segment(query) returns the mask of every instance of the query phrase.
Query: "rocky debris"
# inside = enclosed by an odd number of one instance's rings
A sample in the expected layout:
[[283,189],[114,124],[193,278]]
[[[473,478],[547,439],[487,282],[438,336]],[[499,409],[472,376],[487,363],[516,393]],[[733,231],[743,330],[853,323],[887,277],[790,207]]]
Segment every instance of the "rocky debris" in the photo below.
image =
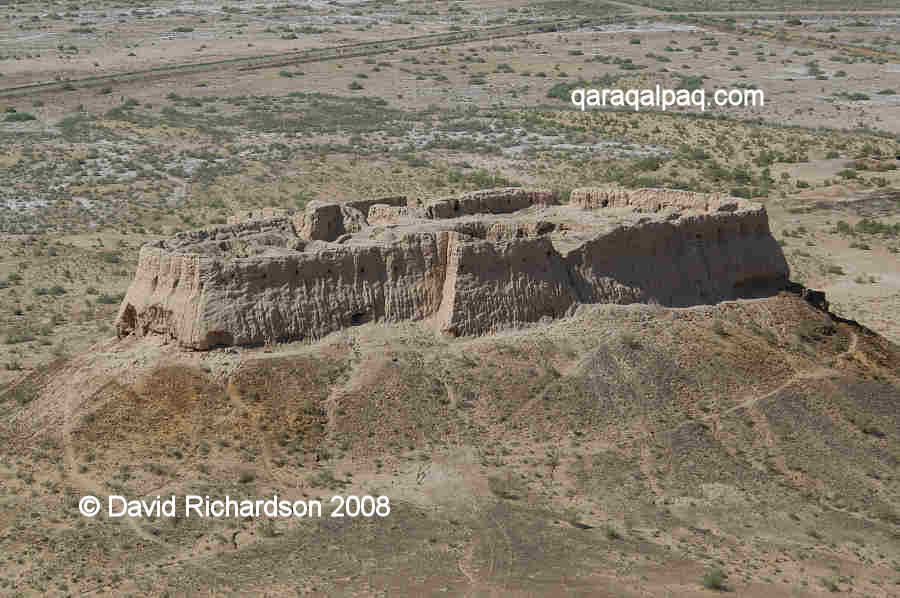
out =
[[447,335],[472,335],[567,315],[580,304],[654,302],[670,306],[686,306],[774,294],[788,284],[788,266],[771,234],[764,206],[751,201],[668,190],[581,189],[573,192],[569,205],[558,205],[553,192],[513,188],[481,191],[424,203],[396,198],[346,203],[314,201],[294,217],[281,215],[180,234],[142,247],[136,276],[120,308],[117,326],[120,335],[162,334],[189,348],[206,349],[221,345],[245,345],[318,338],[340,329],[368,322],[422,321]]

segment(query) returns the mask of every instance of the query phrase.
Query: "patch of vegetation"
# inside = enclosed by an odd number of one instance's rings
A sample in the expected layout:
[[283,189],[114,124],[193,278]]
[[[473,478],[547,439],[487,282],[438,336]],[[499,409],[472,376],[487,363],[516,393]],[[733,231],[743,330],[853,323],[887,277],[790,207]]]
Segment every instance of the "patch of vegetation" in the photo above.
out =
[[13,112],[6,115],[4,119],[7,122],[20,122],[36,120],[35,116],[29,113],[25,112]]
[[704,588],[719,591],[728,591],[728,588],[725,582],[727,575],[721,568],[714,568],[705,574],[702,580],[702,584]]

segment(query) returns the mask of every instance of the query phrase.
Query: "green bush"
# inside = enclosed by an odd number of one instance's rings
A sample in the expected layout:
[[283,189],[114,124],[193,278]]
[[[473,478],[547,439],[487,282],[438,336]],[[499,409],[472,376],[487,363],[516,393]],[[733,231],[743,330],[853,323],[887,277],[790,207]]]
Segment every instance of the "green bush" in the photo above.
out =
[[556,84],[549,89],[547,93],[547,97],[566,101],[570,101],[571,93],[572,90],[578,88],[584,88],[589,86],[588,82],[582,79],[572,82],[561,82]]
[[29,329],[23,329],[10,332],[6,337],[5,342],[7,345],[18,344],[34,341],[36,338],[35,334]]
[[104,304],[109,304],[109,305],[121,303],[124,298],[124,294],[109,295],[107,294],[101,294],[97,299],[97,303]]
[[6,115],[5,121],[10,122],[20,122],[27,121],[36,120],[35,116],[29,113],[23,112],[14,112]]

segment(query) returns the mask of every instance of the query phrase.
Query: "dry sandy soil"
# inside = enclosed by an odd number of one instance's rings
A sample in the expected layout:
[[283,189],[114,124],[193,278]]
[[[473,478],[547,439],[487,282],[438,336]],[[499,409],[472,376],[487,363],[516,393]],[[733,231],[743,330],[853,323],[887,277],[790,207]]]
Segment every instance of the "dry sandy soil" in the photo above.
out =
[[[897,577],[898,348],[867,329],[833,320],[794,296],[673,310],[644,306],[591,306],[558,323],[476,339],[440,340],[420,326],[363,325],[314,344],[187,354],[151,340],[99,344],[90,355],[54,364],[15,387],[3,406],[4,461],[4,590],[13,593],[195,594],[236,595],[513,595],[704,596],[707,576],[721,570],[723,584],[742,596],[807,596],[839,590],[873,596],[894,596]],[[384,519],[310,519],[82,518],[76,511],[78,498],[86,494],[140,496],[199,494],[328,501],[333,494],[388,495],[392,511]]]
[[[801,596],[838,592],[881,597],[900,594],[897,388],[900,294],[900,19],[895,2],[659,0],[602,3],[581,1],[220,3],[39,3],[10,1],[0,5],[0,493],[0,595],[220,595],[713,595],[717,570],[736,595]],[[314,344],[192,354],[152,342],[115,341],[111,326],[142,243],[265,205],[299,210],[309,201],[400,194],[423,198],[518,183],[559,190],[604,183],[727,192],[764,201],[796,281],[827,292],[833,312],[866,328],[832,319],[790,296],[674,311],[639,306],[586,308],[573,319],[484,339],[438,340],[418,327],[362,326]],[[89,520],[77,515],[77,498],[86,493],[267,495],[276,490],[294,499],[379,492],[392,498],[392,515],[382,520]],[[571,88],[656,86],[757,87],[765,92],[765,107],[624,111],[572,108],[567,95]]]

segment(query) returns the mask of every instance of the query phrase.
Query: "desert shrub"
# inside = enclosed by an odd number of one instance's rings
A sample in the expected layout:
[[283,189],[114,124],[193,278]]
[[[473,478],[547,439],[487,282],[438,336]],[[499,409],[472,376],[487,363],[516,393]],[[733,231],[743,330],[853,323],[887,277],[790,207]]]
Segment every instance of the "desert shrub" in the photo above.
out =
[[900,235],[900,223],[892,224],[885,224],[877,220],[865,218],[863,218],[856,224],[855,229],[856,232],[866,234],[881,234],[889,236],[895,236]]
[[9,345],[15,344],[19,344],[34,341],[36,337],[33,331],[28,328],[22,328],[22,329],[10,331],[6,336],[5,343]]
[[724,326],[723,322],[717,318],[713,323],[712,330],[717,336],[724,337],[728,336],[728,333]]
[[4,120],[8,122],[22,122],[27,121],[36,120],[35,116],[29,113],[23,112],[15,112],[7,114]]
[[331,490],[335,490],[344,487],[348,482],[339,479],[334,476],[333,472],[327,469],[324,469],[317,473],[310,475],[308,478],[309,485],[313,488],[323,488]]
[[703,587],[713,590],[722,591],[726,591],[727,589],[725,582],[726,575],[722,569],[718,568],[714,568],[706,573],[703,578],[702,583]]
[[116,304],[120,303],[124,298],[124,294],[109,295],[107,294],[101,294],[97,299],[97,303],[104,304]]
[[632,333],[628,331],[624,331],[620,336],[620,340],[623,346],[632,349],[637,349],[641,347],[641,345],[636,336]]
[[519,494],[510,474],[491,476],[488,479],[488,486],[490,491],[499,498],[509,500],[518,500]]
[[589,83],[580,78],[579,80],[572,82],[560,82],[550,88],[547,93],[547,97],[557,99],[569,101],[570,99],[572,89],[588,87]]
[[12,390],[11,395],[20,405],[25,405],[31,402],[37,397],[37,393],[31,385],[27,385],[23,383],[18,385]]
[[843,220],[839,220],[836,224],[835,228],[835,232],[842,234],[853,234],[853,228],[847,222]]
[[267,537],[269,538],[277,536],[277,532],[274,521],[271,519],[263,519],[260,524],[260,532],[263,537]]

